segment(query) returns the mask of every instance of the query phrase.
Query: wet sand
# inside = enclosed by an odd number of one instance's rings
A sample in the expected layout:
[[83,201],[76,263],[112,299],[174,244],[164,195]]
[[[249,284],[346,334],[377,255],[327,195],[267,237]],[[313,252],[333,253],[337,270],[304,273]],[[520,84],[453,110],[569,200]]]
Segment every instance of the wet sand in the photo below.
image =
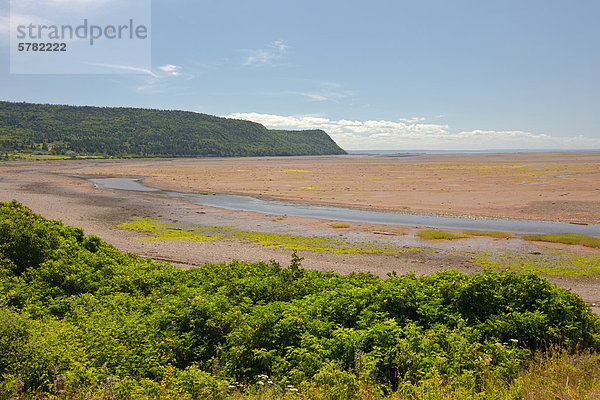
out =
[[[416,226],[380,226],[363,223],[350,223],[347,229],[333,229],[330,221],[309,218],[287,217],[232,211],[197,205],[167,196],[103,189],[86,180],[59,175],[55,172],[104,176],[147,176],[146,184],[164,189],[189,192],[211,192],[244,194],[318,204],[467,216],[482,215],[486,216],[591,222],[600,222],[600,153],[464,155],[422,155],[407,157],[367,156],[154,160],[76,160],[44,162],[19,162],[0,164],[0,201],[15,199],[49,218],[82,227],[87,234],[96,234],[121,250],[171,262],[182,267],[240,259],[252,261],[275,260],[287,266],[292,250],[264,246],[236,239],[213,241],[172,240],[166,241],[141,241],[136,239],[141,233],[118,228],[117,224],[136,216],[165,219],[194,225],[223,226],[266,232],[337,236],[348,239],[401,238],[406,246],[420,246],[422,250],[383,255],[373,254],[347,254],[301,251],[304,267],[346,273],[364,271],[385,277],[389,272],[426,274],[445,269],[457,269],[467,273],[479,270],[465,253],[444,250],[518,245],[510,241],[477,238],[450,242],[422,242],[415,238]],[[600,280],[594,277],[579,278],[552,276],[551,280],[578,293],[589,303],[600,303]],[[22,173],[45,170],[53,173]],[[526,244],[535,250],[537,244]]]
[[377,155],[351,155],[341,156],[189,159],[161,160],[133,160],[100,162],[94,167],[81,169],[65,167],[64,172],[109,176],[147,176],[145,184],[166,190],[197,193],[208,192],[239,194],[307,203],[386,211],[424,213],[453,216],[478,216],[600,223],[600,152],[566,152],[559,153],[433,154],[395,156]]

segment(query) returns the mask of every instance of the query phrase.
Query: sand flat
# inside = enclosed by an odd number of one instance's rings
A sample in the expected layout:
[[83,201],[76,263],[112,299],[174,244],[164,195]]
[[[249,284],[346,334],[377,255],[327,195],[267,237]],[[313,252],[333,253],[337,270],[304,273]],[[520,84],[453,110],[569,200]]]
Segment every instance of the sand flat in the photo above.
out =
[[[137,216],[160,219],[199,226],[225,226],[263,232],[337,236],[347,238],[379,238],[423,249],[393,254],[341,254],[313,251],[300,251],[305,268],[332,270],[342,273],[364,271],[383,276],[391,272],[424,274],[450,268],[469,273],[482,268],[473,262],[471,250],[495,251],[504,250],[536,253],[554,245],[527,243],[518,238],[507,240],[474,237],[454,241],[420,242],[415,233],[424,227],[351,223],[343,229],[334,229],[333,221],[227,210],[199,205],[161,194],[104,189],[85,179],[69,176],[73,174],[102,177],[145,176],[147,185],[175,191],[242,194],[315,204],[324,204],[355,208],[465,216],[482,216],[587,222],[598,222],[600,214],[600,152],[578,152],[574,153],[549,153],[442,155],[415,155],[400,157],[362,155],[278,158],[90,160],[77,160],[0,163],[0,201],[16,199],[46,217],[84,228],[86,234],[95,234],[124,251],[168,261],[182,267],[240,259],[255,261],[274,259],[284,265],[289,262],[291,249],[264,246],[243,240],[231,239],[212,241],[177,240],[139,241],[140,233],[115,226]],[[547,277],[562,286],[573,290],[591,304],[600,304],[600,277],[592,275],[578,277],[556,275]],[[588,257],[598,258],[598,251],[579,248]]]
[[90,168],[62,168],[63,173],[78,173],[105,176],[146,176],[145,184],[167,190],[196,193],[207,192],[238,194],[300,202],[375,210],[461,216],[478,216],[600,223],[600,152],[564,152],[556,153],[433,154],[420,154],[400,156],[386,155],[357,155],[301,157],[227,158],[103,161]]

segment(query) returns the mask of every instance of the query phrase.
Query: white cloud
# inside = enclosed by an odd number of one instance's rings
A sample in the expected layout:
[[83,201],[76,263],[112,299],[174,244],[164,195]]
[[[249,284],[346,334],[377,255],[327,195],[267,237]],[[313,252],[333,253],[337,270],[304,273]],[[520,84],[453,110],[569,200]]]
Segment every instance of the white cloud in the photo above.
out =
[[354,92],[350,91],[342,91],[328,90],[318,89],[314,91],[289,91],[285,93],[302,96],[312,101],[316,101],[320,102],[325,101],[338,102],[342,99],[354,95]]
[[288,91],[290,92],[285,92],[287,93],[302,96],[307,98],[312,101],[325,101],[329,100],[329,98],[323,94],[318,93],[302,92],[292,91]]
[[88,63],[91,65],[115,69],[128,71],[141,73],[143,74],[147,74],[153,77],[159,77],[155,73],[148,69],[134,66],[114,64],[106,64],[92,63]]
[[38,21],[42,24],[50,25],[52,23],[46,18],[33,16],[15,12],[9,13],[9,10],[0,10],[0,40],[7,43],[9,42],[11,30],[11,24],[15,27],[19,25],[26,25],[30,23],[34,19]]
[[159,66],[158,69],[172,76],[179,76],[183,74],[180,71],[181,67],[175,65],[169,64],[161,66]]
[[247,56],[242,66],[250,66],[255,65],[259,66],[266,65],[272,65],[274,62],[283,58],[290,46],[286,45],[283,40],[276,40],[278,41],[271,42],[266,49],[251,50],[247,49],[242,51],[247,54]]
[[[54,13],[58,14],[65,13],[75,13],[84,11],[90,13],[108,7],[118,5],[123,2],[116,0],[46,0],[42,3],[45,11],[51,10]],[[24,11],[26,10],[32,14],[36,14],[40,8],[40,0],[18,0],[18,9]]]
[[10,30],[10,18],[7,12],[0,10],[0,36],[1,36],[3,40],[7,40]]
[[194,74],[184,72],[183,67],[172,64],[167,64],[157,67],[155,71],[151,71],[151,75],[145,79],[145,81],[140,85],[136,87],[136,92],[141,93],[155,94],[164,92],[168,89],[168,85],[174,81],[180,79],[184,79],[189,80],[194,78]]
[[292,81],[292,85],[297,87],[294,89],[271,93],[275,95],[292,95],[304,97],[309,101],[322,102],[328,101],[336,103],[345,98],[351,97],[356,95],[355,91],[344,89],[342,89],[342,84],[336,82],[305,79],[287,79]]
[[546,134],[538,134],[522,131],[473,130],[453,133],[449,125],[426,123],[424,118],[413,118],[396,121],[380,120],[332,120],[323,116],[307,115],[284,116],[278,115],[254,113],[236,113],[226,117],[255,121],[270,128],[285,129],[323,129],[343,148],[348,150],[420,149],[443,150],[525,149],[555,149],[600,148],[600,138],[589,138],[581,136],[571,137],[553,137]]
[[[66,6],[70,8],[74,6],[87,7],[92,5],[99,6],[105,6],[112,3],[117,3],[119,0],[46,0],[55,6]],[[35,0],[33,1],[37,1],[39,0]]]
[[[138,83],[134,86],[134,90],[139,93],[152,94],[164,93],[169,89],[169,85],[180,80],[189,80],[194,78],[193,74],[184,71],[183,67],[171,64],[167,64],[157,67],[153,70],[126,65],[110,64],[92,64],[99,66],[115,69],[136,72],[140,73],[139,78],[132,81]],[[127,81],[131,81],[131,76],[129,76]]]

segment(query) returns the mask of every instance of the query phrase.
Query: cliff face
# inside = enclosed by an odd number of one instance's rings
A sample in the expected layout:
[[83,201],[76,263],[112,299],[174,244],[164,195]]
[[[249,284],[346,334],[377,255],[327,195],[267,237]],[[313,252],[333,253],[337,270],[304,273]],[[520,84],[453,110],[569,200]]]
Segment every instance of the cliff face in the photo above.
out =
[[0,102],[0,152],[15,152],[41,151],[53,154],[63,154],[68,152],[121,157],[183,157],[206,156],[262,156],[346,154],[323,130],[297,131],[269,130],[262,125],[248,121],[230,119],[192,112],[128,108],[46,105],[26,103]]

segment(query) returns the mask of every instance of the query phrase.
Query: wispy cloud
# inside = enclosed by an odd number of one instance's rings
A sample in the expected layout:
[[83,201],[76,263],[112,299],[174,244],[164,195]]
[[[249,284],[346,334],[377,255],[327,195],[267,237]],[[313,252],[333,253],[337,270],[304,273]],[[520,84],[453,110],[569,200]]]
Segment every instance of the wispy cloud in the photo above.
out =
[[325,101],[338,102],[342,99],[356,94],[352,91],[345,91],[323,90],[317,90],[315,91],[289,91],[285,93],[287,93],[304,97],[311,101],[316,101],[321,102]]
[[281,60],[290,48],[290,45],[285,44],[283,40],[278,40],[270,43],[267,48],[261,49],[246,49],[241,51],[247,54],[246,58],[242,66],[261,66],[274,64],[276,61]]
[[[58,6],[71,7],[75,6],[84,7],[88,7],[93,5],[96,6],[105,6],[112,3],[117,3],[122,0],[79,0],[75,1],[71,0],[46,0],[54,6]],[[32,0],[37,1],[39,0]]]
[[[43,6],[45,10],[52,10],[52,12],[57,14],[64,13],[69,13],[85,11],[90,13],[108,7],[112,4],[118,4],[123,2],[120,0],[75,0],[77,1],[69,0],[45,0]],[[28,10],[34,14],[40,9],[40,0],[18,0],[18,6],[20,10]]]
[[114,69],[139,73],[138,78],[132,80],[130,75],[127,81],[136,83],[133,88],[137,93],[150,94],[157,94],[166,92],[173,85],[182,80],[188,80],[193,79],[195,75],[186,71],[183,67],[172,64],[166,64],[155,68],[151,70],[134,66],[113,64],[92,64],[94,65]]
[[287,129],[324,129],[342,147],[347,150],[418,149],[458,150],[509,149],[537,148],[548,149],[600,148],[600,138],[576,137],[556,137],[517,130],[511,131],[479,130],[464,131],[456,133],[451,131],[451,127],[443,124],[429,123],[423,118],[412,118],[395,121],[383,120],[333,120],[319,115],[302,115],[288,116],[254,113],[238,113],[227,116],[230,118],[245,119],[260,123],[270,128]]
[[289,94],[301,96],[306,98],[312,101],[327,101],[328,99],[327,97],[321,94],[317,93],[304,92],[292,91],[287,91],[286,94]]
[[171,64],[165,64],[167,65],[159,66],[158,68],[159,70],[164,72],[172,76],[181,76],[182,74],[180,71],[181,67]]
[[[312,80],[307,79],[294,80],[299,81],[299,83],[302,87],[298,90],[290,90],[278,93],[276,94],[283,94],[300,96],[305,98],[310,101],[323,102],[328,101],[336,103],[343,99],[356,95],[355,91],[343,89],[341,84],[336,82]],[[298,85],[297,81],[293,84]]]
[[170,84],[181,79],[189,80],[194,78],[194,74],[185,71],[183,67],[172,64],[164,64],[166,65],[158,66],[144,81],[144,82],[136,87],[136,92],[141,93],[153,94],[162,93],[168,90]]
[[45,17],[38,17],[34,15],[29,15],[21,13],[15,12],[9,13],[9,10],[5,9],[0,9],[0,41],[8,43],[10,38],[10,34],[11,22],[13,26],[23,25],[27,25],[33,20],[37,20],[40,24],[44,24],[48,25],[52,23]]
[[8,41],[9,34],[10,30],[10,17],[7,10],[0,10],[0,40],[7,41]]
[[158,78],[158,75],[151,71],[150,69],[133,66],[126,65],[112,64],[89,63],[91,65],[96,66],[125,71],[135,72],[150,75],[151,77]]

